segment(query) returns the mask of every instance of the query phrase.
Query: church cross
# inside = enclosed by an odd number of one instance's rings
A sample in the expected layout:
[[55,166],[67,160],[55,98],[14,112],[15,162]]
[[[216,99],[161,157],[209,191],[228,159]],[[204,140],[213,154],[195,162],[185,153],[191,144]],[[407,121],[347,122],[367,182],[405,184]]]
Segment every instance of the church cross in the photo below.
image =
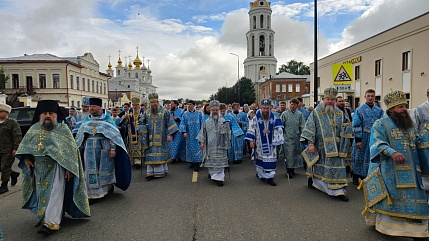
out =
[[405,138],[403,141],[403,142],[400,143],[404,145],[404,152],[408,151],[407,150],[407,147],[410,146],[410,142],[409,144]]
[[391,136],[395,138],[396,139],[400,139],[404,136],[403,135],[402,131],[399,130],[399,128],[396,128],[391,131]]
[[119,56],[120,57],[121,50],[118,50]]

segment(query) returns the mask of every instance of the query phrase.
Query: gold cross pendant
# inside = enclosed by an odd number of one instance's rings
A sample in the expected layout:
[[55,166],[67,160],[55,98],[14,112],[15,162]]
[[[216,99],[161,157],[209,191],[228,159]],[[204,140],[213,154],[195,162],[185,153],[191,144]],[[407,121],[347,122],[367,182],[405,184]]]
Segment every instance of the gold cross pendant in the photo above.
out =
[[40,141],[38,145],[38,150],[40,150],[43,146],[42,142]]
[[95,136],[97,132],[97,130],[95,126],[92,130],[92,135]]
[[407,148],[410,144],[404,139],[404,141],[400,143],[404,145],[404,152],[408,151],[407,150]]

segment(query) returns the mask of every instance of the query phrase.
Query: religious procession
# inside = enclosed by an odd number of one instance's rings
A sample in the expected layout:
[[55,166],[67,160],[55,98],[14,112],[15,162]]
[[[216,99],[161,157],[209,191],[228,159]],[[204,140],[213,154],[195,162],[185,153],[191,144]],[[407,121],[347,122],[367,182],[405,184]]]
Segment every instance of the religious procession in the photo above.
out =
[[[308,188],[320,191],[341,201],[348,202],[346,189],[350,187],[347,178],[351,176],[353,187],[362,190],[365,202],[362,214],[367,225],[386,235],[421,239],[429,237],[429,210],[427,192],[429,188],[429,100],[412,110],[408,110],[408,104],[403,91],[390,91],[383,100],[387,110],[383,110],[375,103],[375,91],[371,89],[365,91],[365,103],[354,110],[347,106],[345,101],[335,88],[326,88],[324,92],[324,98],[315,108],[305,109],[301,98],[293,98],[289,102],[281,101],[276,108],[272,100],[264,98],[257,103],[241,106],[237,103],[227,104],[214,100],[197,107],[193,99],[181,106],[177,99],[164,106],[160,105],[158,93],[150,93],[148,109],[137,97],[121,107],[102,109],[102,99],[83,97],[81,112],[70,108],[68,117],[55,100],[43,100],[38,102],[31,127],[23,137],[16,120],[8,118],[12,107],[0,103],[1,180],[0,195],[9,192],[8,186],[17,185],[18,177],[22,174],[22,209],[28,209],[36,215],[37,233],[47,236],[60,229],[62,218],[67,214],[74,218],[87,218],[91,216],[90,205],[113,193],[115,187],[125,191],[130,186],[132,169],[138,169],[147,181],[165,178],[169,173],[168,164],[187,162],[192,172],[200,172],[202,168],[207,168],[209,178],[215,186],[223,187],[231,164],[242,165],[244,155],[248,155],[254,167],[254,176],[270,186],[277,186],[275,179],[277,167],[283,162],[289,180],[294,178],[296,169],[305,168]],[[16,172],[11,169],[16,157],[21,172]]]

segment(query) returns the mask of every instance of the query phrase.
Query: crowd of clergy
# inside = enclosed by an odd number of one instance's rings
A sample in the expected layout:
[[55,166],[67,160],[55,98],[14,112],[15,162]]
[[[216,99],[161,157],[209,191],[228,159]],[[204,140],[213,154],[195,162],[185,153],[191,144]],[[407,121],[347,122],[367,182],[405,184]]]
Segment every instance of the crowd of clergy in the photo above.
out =
[[12,165],[16,156],[22,172],[22,186],[23,208],[31,210],[37,217],[36,226],[40,226],[38,233],[48,235],[60,228],[62,218],[66,213],[75,218],[90,218],[89,204],[113,192],[115,186],[126,191],[130,184],[132,167],[143,170],[142,165],[146,167],[145,179],[149,181],[167,176],[169,172],[168,163],[188,162],[193,172],[199,172],[201,167],[208,168],[208,177],[218,186],[224,186],[226,172],[231,164],[241,164],[244,155],[249,155],[257,178],[271,186],[276,186],[275,177],[277,165],[280,161],[285,163],[288,180],[292,179],[298,167],[306,170],[308,188],[321,191],[347,203],[346,188],[349,184],[347,177],[352,176],[352,184],[363,190],[365,205],[362,213],[367,224],[386,235],[411,237],[416,239],[429,237],[428,223],[429,209],[427,193],[429,184],[429,100],[410,111],[403,91],[392,91],[383,98],[386,110],[382,110],[375,100],[375,91],[369,88],[365,93],[365,102],[354,111],[349,104],[333,87],[324,90],[324,99],[314,108],[305,109],[301,98],[278,102],[279,106],[274,108],[272,100],[265,98],[256,103],[241,107],[238,103],[226,104],[213,100],[200,106],[191,100],[181,106],[176,99],[164,106],[159,104],[157,92],[149,94],[149,107],[142,104],[140,98],[134,98],[120,108],[102,109],[102,99],[83,97],[81,111],[71,108],[68,117],[54,100],[39,101],[34,115],[33,124],[23,138],[18,123],[8,117],[12,107],[0,103],[0,143],[9,143],[0,147],[1,167],[1,181],[0,194],[7,192],[9,180],[14,186],[20,173],[12,171]]

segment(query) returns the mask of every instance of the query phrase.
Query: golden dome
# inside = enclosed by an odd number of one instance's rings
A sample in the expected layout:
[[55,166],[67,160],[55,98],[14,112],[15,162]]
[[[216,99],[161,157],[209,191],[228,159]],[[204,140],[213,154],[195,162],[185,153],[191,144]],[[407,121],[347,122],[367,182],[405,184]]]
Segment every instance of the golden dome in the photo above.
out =
[[110,61],[109,59],[108,70],[112,70],[112,66],[110,62]]
[[131,61],[128,65],[128,70],[132,70],[133,68],[132,63],[131,65]]
[[137,52],[137,55],[133,63],[135,65],[135,69],[139,69],[142,63],[142,61],[139,57]]
[[117,67],[123,67],[121,58],[119,56],[118,62],[116,63],[118,63]]
[[267,2],[266,0],[255,0],[255,1],[250,3],[250,8],[253,8],[261,6],[263,7],[267,6],[265,7],[270,7],[271,2]]

